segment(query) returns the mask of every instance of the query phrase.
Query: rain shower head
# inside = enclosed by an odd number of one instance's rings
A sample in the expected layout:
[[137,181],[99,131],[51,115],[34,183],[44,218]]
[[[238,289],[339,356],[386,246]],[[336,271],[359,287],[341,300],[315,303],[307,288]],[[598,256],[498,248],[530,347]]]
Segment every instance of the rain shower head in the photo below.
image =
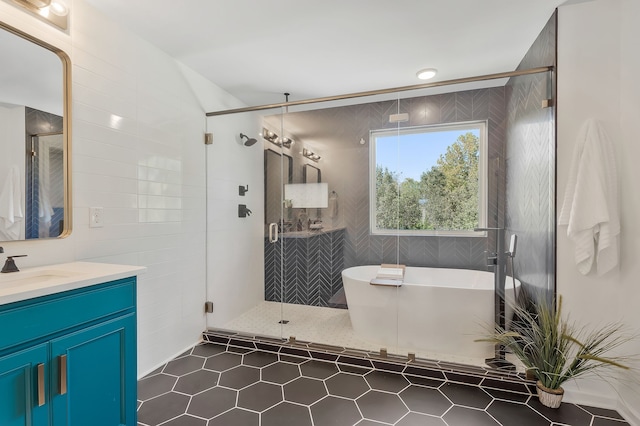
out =
[[246,135],[242,133],[240,133],[240,138],[241,140],[245,138],[246,138],[246,141],[244,143],[245,146],[250,146],[254,145],[257,141],[258,140],[254,138],[250,138]]

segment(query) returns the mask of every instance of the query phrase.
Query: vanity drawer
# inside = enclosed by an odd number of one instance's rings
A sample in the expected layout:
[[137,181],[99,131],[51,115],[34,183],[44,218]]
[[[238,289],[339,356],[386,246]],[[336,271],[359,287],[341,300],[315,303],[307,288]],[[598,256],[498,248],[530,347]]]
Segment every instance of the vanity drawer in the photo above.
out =
[[132,277],[75,290],[15,303],[0,307],[0,353],[13,346],[82,326],[91,322],[119,314],[135,311],[136,295],[136,277]]

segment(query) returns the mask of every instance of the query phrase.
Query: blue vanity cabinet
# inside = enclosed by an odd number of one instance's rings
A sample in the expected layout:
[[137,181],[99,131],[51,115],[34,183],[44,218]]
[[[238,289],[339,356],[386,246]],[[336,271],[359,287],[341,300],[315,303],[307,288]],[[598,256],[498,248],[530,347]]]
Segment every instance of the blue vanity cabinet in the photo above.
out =
[[135,308],[136,280],[132,277],[47,296],[0,306],[0,413],[0,426],[19,426],[107,426],[136,426],[136,317]]
[[32,425],[36,426],[49,424],[49,414],[46,402],[47,396],[46,381],[48,352],[46,344],[41,344],[31,348],[0,357],[0,426],[23,426]]

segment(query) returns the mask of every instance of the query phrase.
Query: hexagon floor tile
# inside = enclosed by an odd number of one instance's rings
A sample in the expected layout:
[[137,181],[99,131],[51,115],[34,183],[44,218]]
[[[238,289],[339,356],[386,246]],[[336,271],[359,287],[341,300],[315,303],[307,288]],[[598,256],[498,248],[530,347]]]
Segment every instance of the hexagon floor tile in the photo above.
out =
[[437,380],[416,380],[415,371],[408,375],[326,361],[312,360],[269,352],[214,344],[200,344],[138,381],[138,426],[321,426],[325,425],[364,426],[388,425],[401,426],[552,426],[560,424],[570,426],[629,426],[616,411],[564,403],[556,410],[541,407],[536,396],[507,389],[497,390],[468,384]]

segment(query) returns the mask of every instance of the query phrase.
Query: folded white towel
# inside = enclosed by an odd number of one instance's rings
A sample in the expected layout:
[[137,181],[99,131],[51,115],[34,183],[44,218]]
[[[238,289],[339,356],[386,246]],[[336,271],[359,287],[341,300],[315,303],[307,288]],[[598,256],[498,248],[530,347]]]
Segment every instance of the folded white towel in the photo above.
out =
[[567,236],[575,243],[575,259],[579,272],[585,275],[590,272],[595,261],[597,274],[601,275],[613,269],[618,263],[618,237],[620,233],[616,162],[612,144],[600,124],[595,119],[589,119],[580,130],[574,150],[570,173],[558,222],[559,225],[567,225]]
[[24,218],[22,188],[20,176],[20,170],[18,166],[14,164],[5,179],[4,184],[0,193],[0,236],[5,240],[18,240],[21,236],[22,222]]

